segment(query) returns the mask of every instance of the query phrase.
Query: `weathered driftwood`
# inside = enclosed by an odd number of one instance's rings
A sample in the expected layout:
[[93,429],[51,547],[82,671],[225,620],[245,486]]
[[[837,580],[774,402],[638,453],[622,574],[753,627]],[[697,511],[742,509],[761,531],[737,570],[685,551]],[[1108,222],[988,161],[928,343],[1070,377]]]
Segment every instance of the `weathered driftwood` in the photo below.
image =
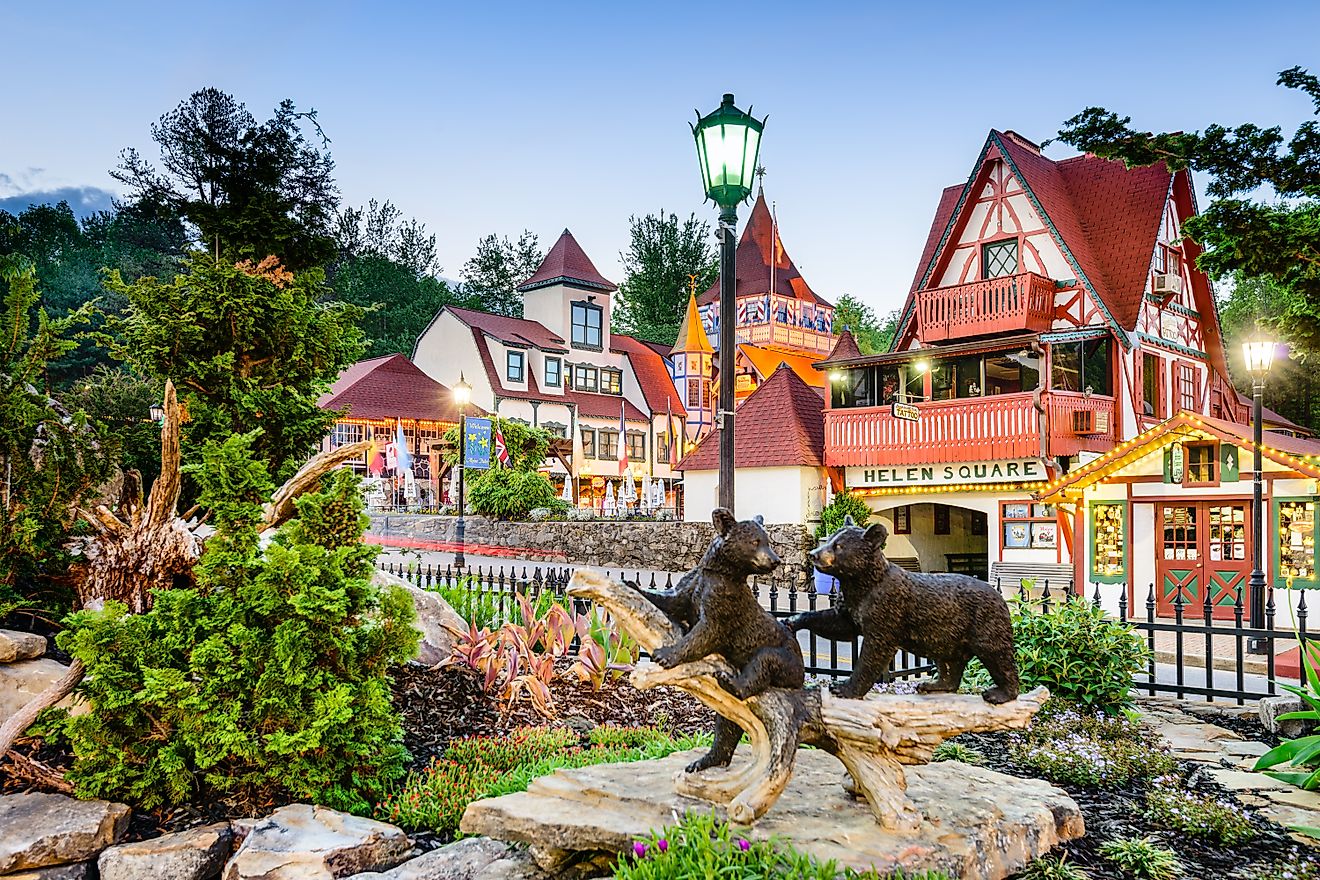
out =
[[[726,692],[716,681],[718,671],[731,671],[722,657],[714,656],[666,670],[646,660],[638,664],[630,679],[640,689],[669,685],[685,690],[723,716],[737,723],[749,736],[753,758],[750,764],[680,775],[675,784],[681,794],[726,805],[730,820],[747,825],[770,809],[788,784],[800,742],[834,753],[847,768],[857,792],[865,797],[878,822],[889,830],[914,828],[923,818],[907,797],[903,765],[927,763],[941,741],[965,732],[1024,728],[1049,695],[1042,687],[1004,705],[990,705],[978,695],[941,694],[923,695],[874,694],[863,700],[841,699],[818,687],[798,690],[773,689],[744,701]],[[601,604],[647,652],[674,641],[681,635],[676,626],[636,590],[594,572],[579,570],[569,584],[568,594]]]

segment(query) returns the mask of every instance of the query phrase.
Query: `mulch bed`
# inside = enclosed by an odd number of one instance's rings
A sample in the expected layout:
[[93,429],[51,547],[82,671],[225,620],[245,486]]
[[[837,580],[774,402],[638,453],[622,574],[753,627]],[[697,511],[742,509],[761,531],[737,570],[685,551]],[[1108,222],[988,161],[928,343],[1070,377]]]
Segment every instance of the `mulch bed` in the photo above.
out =
[[[1085,819],[1087,835],[1064,845],[1067,862],[1085,870],[1093,880],[1129,880],[1099,853],[1101,845],[1116,838],[1150,836],[1176,852],[1184,867],[1183,877],[1204,880],[1235,880],[1257,876],[1255,871],[1281,864],[1320,865],[1320,853],[1293,839],[1285,828],[1261,818],[1256,819],[1258,834],[1253,840],[1226,848],[1154,825],[1142,816],[1146,784],[1133,784],[1123,788],[1098,790],[1056,783],[1076,801]],[[986,758],[985,766],[1008,775],[1028,778],[1040,775],[1015,763],[1008,752],[1008,734],[964,734],[954,740],[979,750]],[[1192,765],[1180,761],[1184,789],[1218,798],[1231,798],[1230,793]]]
[[557,679],[550,685],[556,717],[546,719],[525,698],[506,712],[501,712],[496,700],[484,693],[477,673],[459,666],[436,669],[409,664],[393,670],[394,704],[404,717],[405,743],[418,766],[443,753],[450,740],[470,735],[503,735],[520,726],[556,725],[584,731],[596,726],[611,724],[623,726],[652,725],[681,734],[712,730],[715,714],[687,693],[669,687],[640,691],[622,679],[607,682],[597,691],[571,680]]

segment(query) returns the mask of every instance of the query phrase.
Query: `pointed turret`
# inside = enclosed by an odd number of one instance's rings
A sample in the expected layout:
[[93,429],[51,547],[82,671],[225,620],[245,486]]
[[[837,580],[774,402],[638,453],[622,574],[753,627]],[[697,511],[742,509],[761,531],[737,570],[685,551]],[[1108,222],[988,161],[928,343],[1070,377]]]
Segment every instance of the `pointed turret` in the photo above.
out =
[[557,284],[607,291],[615,291],[617,286],[603,277],[566,227],[563,232],[534,274],[518,286],[517,290],[523,292]]
[[713,350],[701,320],[696,301],[695,295],[690,294],[689,301],[684,320],[680,326],[676,342],[670,351],[671,355],[683,353],[696,353],[711,354]]
[[[782,296],[825,305],[830,305],[812,291],[785,250],[763,192],[757,198],[736,250],[736,296],[763,295],[771,291],[773,275],[773,292]],[[719,296],[719,283],[717,280],[698,300],[699,304],[704,305],[716,302]]]

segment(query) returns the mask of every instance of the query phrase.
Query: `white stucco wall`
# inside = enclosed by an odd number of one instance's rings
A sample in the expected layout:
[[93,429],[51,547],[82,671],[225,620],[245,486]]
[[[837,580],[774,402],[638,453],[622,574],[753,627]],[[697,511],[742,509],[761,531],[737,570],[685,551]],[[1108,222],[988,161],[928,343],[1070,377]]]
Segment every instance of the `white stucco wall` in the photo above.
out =
[[[819,499],[825,479],[823,469],[791,466],[790,467],[742,468],[735,473],[735,516],[742,520],[760,514],[766,523],[781,524],[805,524],[818,506],[813,506],[813,498]],[[709,522],[711,512],[717,505],[718,472],[714,470],[684,471],[684,519],[691,522]]]

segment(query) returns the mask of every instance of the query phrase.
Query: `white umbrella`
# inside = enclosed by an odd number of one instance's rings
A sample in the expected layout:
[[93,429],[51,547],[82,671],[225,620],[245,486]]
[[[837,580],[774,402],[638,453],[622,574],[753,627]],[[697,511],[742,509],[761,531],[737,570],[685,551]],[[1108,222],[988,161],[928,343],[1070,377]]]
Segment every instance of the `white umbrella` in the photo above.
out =
[[562,500],[571,504],[573,502],[572,479],[573,479],[571,475],[566,475],[564,482],[563,490],[560,496]]
[[663,483],[659,478],[655,478],[652,483],[651,489],[652,495],[652,506],[657,509],[665,507],[665,488]]
[[621,500],[631,503],[636,501],[638,497],[637,488],[635,482],[635,477],[631,474],[627,474],[622,481]]
[[451,469],[451,476],[449,494],[449,504],[456,505],[458,501],[459,489],[459,470],[456,466]]
[[617,510],[616,505],[615,496],[612,482],[607,482],[605,494],[602,507],[602,515],[607,516],[614,516]]

